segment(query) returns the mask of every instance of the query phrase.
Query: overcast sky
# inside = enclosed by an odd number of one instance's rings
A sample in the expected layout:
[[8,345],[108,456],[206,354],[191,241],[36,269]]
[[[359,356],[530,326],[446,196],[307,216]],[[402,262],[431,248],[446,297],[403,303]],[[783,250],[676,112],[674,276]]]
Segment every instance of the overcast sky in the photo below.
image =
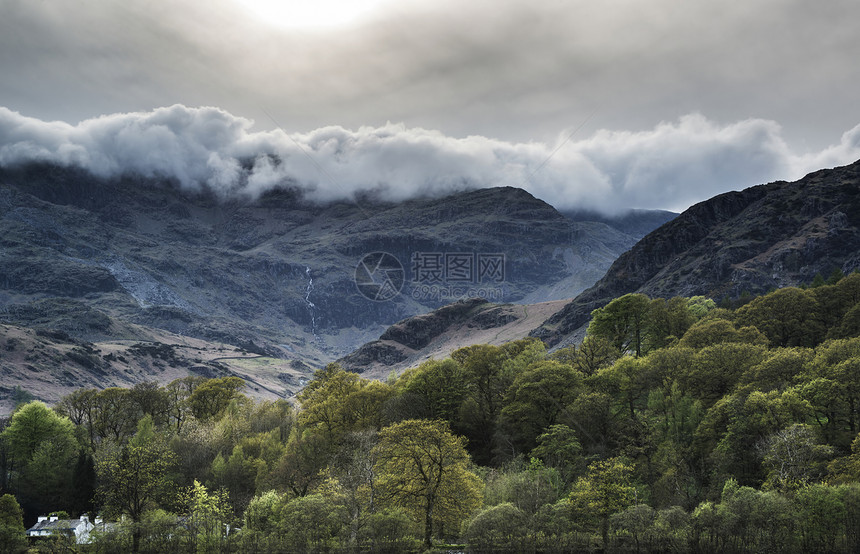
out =
[[[129,169],[172,176],[191,187],[205,183],[225,191],[253,192],[290,178],[320,199],[348,196],[354,189],[383,189],[396,198],[473,186],[518,185],[559,207],[683,209],[714,194],[777,179],[796,179],[811,170],[845,164],[860,158],[860,5],[855,0],[718,2],[702,0],[352,0],[339,7],[335,0],[300,1],[326,16],[313,22],[269,8],[265,0],[188,2],[161,0],[0,0],[0,107],[0,164],[33,157],[81,164],[105,175]],[[238,159],[276,153],[285,162],[277,167],[260,157],[244,174]],[[341,17],[357,5],[367,9],[353,19]]]

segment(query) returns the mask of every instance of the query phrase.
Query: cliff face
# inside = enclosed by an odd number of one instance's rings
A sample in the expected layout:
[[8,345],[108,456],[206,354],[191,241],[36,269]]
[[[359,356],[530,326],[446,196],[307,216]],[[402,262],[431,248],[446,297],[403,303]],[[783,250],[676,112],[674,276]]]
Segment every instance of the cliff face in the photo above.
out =
[[562,343],[589,321],[591,311],[624,294],[638,291],[653,297],[705,295],[717,299],[738,297],[744,291],[757,294],[776,288],[810,282],[818,273],[825,276],[837,268],[847,273],[860,267],[860,161],[848,166],[815,172],[796,182],[778,182],[720,195],[692,207],[649,234],[616,260],[603,278],[576,298],[532,333],[551,345]]

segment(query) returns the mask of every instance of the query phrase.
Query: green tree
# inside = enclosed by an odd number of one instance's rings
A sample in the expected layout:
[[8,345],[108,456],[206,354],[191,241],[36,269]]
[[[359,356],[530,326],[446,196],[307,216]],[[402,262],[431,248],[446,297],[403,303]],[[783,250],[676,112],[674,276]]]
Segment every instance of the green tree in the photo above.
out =
[[[654,349],[663,348],[671,344],[675,340],[680,339],[697,319],[691,310],[689,300],[681,297],[674,297],[668,300],[660,298],[653,299],[650,304],[647,324],[648,338],[648,349]],[[695,304],[696,310],[706,310],[706,304],[700,303]]]
[[462,368],[466,386],[466,396],[462,404],[456,428],[464,433],[469,439],[469,448],[478,463],[490,464],[493,457],[493,443],[499,414],[504,404],[505,395],[515,376],[512,366],[506,363],[524,349],[525,344],[510,343],[502,347],[487,345],[474,345],[454,351],[451,356]]
[[838,396],[830,401],[839,401],[843,407],[839,418],[847,427],[849,441],[860,429],[860,336],[851,339],[831,340],[824,343],[816,350],[816,357],[813,363],[813,370],[814,374],[838,384],[835,390]]
[[23,523],[23,513],[15,497],[9,494],[0,495],[0,554],[16,554],[25,551],[27,547],[26,532]]
[[702,401],[707,408],[732,390],[745,372],[762,361],[766,351],[763,347],[744,343],[721,343],[703,348],[695,355],[693,364],[689,367],[686,373],[678,376],[678,381],[683,391]]
[[423,408],[423,416],[429,419],[443,419],[453,423],[456,419],[461,405],[466,395],[466,385],[465,376],[459,364],[452,359],[448,358],[442,361],[430,360],[423,362],[416,368],[408,370],[401,376],[397,383],[404,393],[414,395],[413,398],[419,399]]
[[389,385],[375,381],[366,380],[353,373],[345,371],[335,362],[314,373],[314,379],[297,396],[302,408],[299,417],[299,423],[305,432],[320,434],[333,452],[341,438],[349,432],[380,427],[382,422],[382,407],[393,394],[393,390]]
[[800,488],[793,497],[794,511],[796,517],[795,524],[800,535],[802,552],[836,552],[841,538],[845,535],[845,525],[847,518],[846,508],[843,496],[839,488],[821,484],[814,484]]
[[285,542],[291,550],[299,552],[322,552],[336,550],[341,546],[341,534],[344,527],[345,516],[343,508],[322,495],[318,494],[313,494],[307,496],[294,498],[287,503],[282,510],[280,523]]
[[484,491],[485,504],[489,506],[505,503],[510,503],[530,516],[535,514],[545,505],[557,502],[566,488],[557,470],[553,468],[546,468],[538,459],[532,459],[527,463],[517,460],[498,470],[492,470],[486,478],[486,485]]
[[94,451],[96,447],[96,438],[94,424],[97,406],[95,398],[99,391],[95,389],[77,389],[61,398],[54,409],[59,414],[68,417],[78,428],[83,430],[88,442],[90,450]]
[[380,510],[369,515],[366,523],[359,532],[358,543],[361,551],[394,553],[419,551],[421,542],[417,539],[421,530],[405,511],[397,507]]
[[646,551],[651,552],[654,546],[654,535],[657,519],[657,512],[651,507],[646,504],[636,504],[627,508],[623,511],[612,515],[610,519],[610,523],[616,534],[623,533],[629,534],[633,540],[636,553],[641,552],[642,543],[645,543]]
[[786,287],[757,298],[737,310],[738,324],[754,326],[766,335],[774,346],[814,346],[823,339],[823,329],[820,324],[820,307],[812,292],[793,287]]
[[1,438],[5,443],[13,466],[17,471],[13,473],[13,485],[27,513],[43,513],[48,510],[70,508],[72,492],[71,478],[78,452],[74,426],[68,418],[60,416],[41,402],[33,401],[19,408],[13,415]]
[[164,426],[169,422],[170,404],[170,398],[167,390],[159,386],[157,382],[150,382],[138,383],[133,386],[129,393],[130,401],[137,405],[138,411],[142,414],[151,416],[155,424],[160,427]]
[[138,553],[141,537],[140,522],[145,512],[158,506],[159,501],[163,501],[172,489],[172,481],[169,472],[174,466],[175,457],[161,437],[155,435],[152,426],[152,420],[147,416],[140,423],[137,434],[126,444],[122,446],[107,442],[98,453],[96,470],[99,481],[99,494],[108,512],[115,515],[124,514],[128,515],[134,525],[132,551]]
[[23,406],[13,414],[10,424],[3,432],[3,439],[7,442],[12,459],[19,464],[27,464],[43,443],[55,441],[65,442],[74,441],[74,426],[68,418],[60,416],[40,401],[33,401]]
[[828,472],[830,476],[828,482],[838,483],[855,482],[860,482],[860,434],[858,434],[853,441],[851,445],[851,453],[845,456],[836,458],[828,464]]
[[825,464],[832,456],[832,447],[820,444],[813,428],[802,424],[794,424],[769,436],[761,447],[764,467],[768,474],[766,485],[779,490],[792,490],[820,479],[825,473]]
[[527,542],[529,533],[529,520],[527,515],[520,509],[510,503],[503,503],[483,509],[478,513],[466,524],[463,536],[472,551],[483,552],[524,552],[530,550]]
[[807,348],[795,347],[793,348],[778,348],[769,350],[762,361],[749,369],[740,379],[740,383],[753,385],[757,390],[765,392],[772,390],[784,390],[795,384],[809,368],[815,352]]
[[237,513],[243,513],[254,494],[258,477],[266,471],[266,462],[260,459],[246,454],[241,444],[237,444],[233,449],[230,455],[226,458],[219,452],[213,461],[211,467],[212,480],[211,484],[214,488],[226,490]]
[[135,432],[137,423],[141,416],[138,406],[132,399],[129,389],[111,387],[95,393],[92,399],[93,404],[92,411],[93,416],[92,433],[95,438],[94,444],[107,439],[120,443],[126,440]]
[[516,376],[506,395],[505,404],[500,413],[501,426],[507,433],[514,455],[528,452],[535,447],[537,436],[546,428],[559,422],[559,418],[565,415],[567,407],[581,391],[584,377],[571,367],[555,361],[548,360],[534,363],[526,370]]
[[214,418],[220,414],[228,407],[232,400],[238,396],[245,385],[239,377],[230,376],[221,378],[208,379],[197,386],[187,399],[190,409],[195,418],[203,421]]
[[469,468],[469,457],[464,447],[464,439],[452,434],[447,424],[441,421],[407,420],[384,428],[379,434],[379,441],[375,449],[377,460],[376,467],[379,497],[407,510],[424,526],[424,545],[429,548],[440,523],[446,523],[454,529],[459,528],[459,523],[481,504],[481,480]]
[[639,493],[632,480],[633,466],[624,458],[611,458],[590,464],[586,475],[579,478],[574,484],[568,498],[574,521],[592,528],[599,529],[605,545],[608,545],[609,520],[611,516],[637,503]]
[[748,326],[738,329],[732,321],[719,317],[709,317],[698,322],[688,329],[679,342],[680,346],[697,349],[724,343],[742,343],[766,346],[769,342],[767,337],[754,327]]
[[235,524],[228,494],[225,490],[210,491],[203,485],[195,480],[192,486],[180,493],[180,503],[184,522],[181,531],[186,548],[192,552],[226,552],[231,527]]
[[573,367],[584,375],[589,376],[596,374],[600,369],[610,366],[614,361],[620,357],[621,353],[605,338],[597,336],[586,336],[581,344],[569,361],[559,360],[563,363],[567,363]]
[[566,425],[562,424],[548,426],[543,433],[537,437],[537,446],[531,451],[530,455],[539,459],[548,467],[558,469],[567,483],[578,472],[583,464],[582,459],[582,446],[576,435],[575,431]]
[[296,427],[291,434],[282,455],[268,476],[268,484],[280,490],[288,490],[296,496],[304,496],[312,492],[323,480],[323,472],[332,456],[334,445],[326,440],[325,436],[321,433],[309,432],[303,432]]
[[717,308],[716,304],[712,299],[702,296],[694,296],[687,299],[687,309],[694,321],[698,321],[702,319]]
[[283,514],[283,509],[289,499],[286,493],[281,493],[274,490],[270,490],[252,498],[244,514],[242,534],[242,544],[248,551],[257,552],[274,552],[287,549],[283,535],[284,530],[281,521]]
[[592,311],[592,319],[587,331],[588,336],[598,336],[607,339],[615,349],[623,353],[631,353],[638,357],[643,353],[650,309],[650,300],[644,294],[632,293],[616,298],[603,307]]

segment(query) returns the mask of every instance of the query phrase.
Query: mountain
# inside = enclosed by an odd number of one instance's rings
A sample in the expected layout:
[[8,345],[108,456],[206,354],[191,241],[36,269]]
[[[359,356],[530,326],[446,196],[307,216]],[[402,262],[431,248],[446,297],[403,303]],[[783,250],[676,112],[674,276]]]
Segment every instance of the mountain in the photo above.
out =
[[663,210],[632,209],[613,214],[604,214],[591,210],[570,210],[562,211],[563,215],[574,221],[587,221],[604,223],[630,236],[640,239],[655,229],[677,217],[678,213]]
[[547,320],[542,326],[531,333],[551,346],[565,343],[580,335],[593,310],[624,294],[638,292],[654,297],[705,295],[718,300],[739,297],[742,293],[761,294],[771,289],[811,282],[818,273],[827,277],[835,268],[847,273],[860,268],[860,165],[860,161],[848,166],[814,172],[795,182],[777,182],[723,194],[695,205],[649,234],[614,262],[604,277]]
[[634,244],[636,239],[602,222],[573,221],[521,189],[506,187],[461,192],[442,198],[424,198],[395,203],[370,195],[352,202],[310,203],[288,183],[257,198],[240,197],[221,198],[206,190],[186,191],[169,181],[135,176],[104,180],[74,167],[34,164],[0,168],[0,323],[22,329],[60,331],[75,341],[97,345],[114,341],[159,341],[162,335],[171,344],[186,336],[215,345],[226,344],[269,359],[293,360],[314,368],[340,357],[375,338],[395,322],[433,310],[462,297],[485,297],[497,303],[534,303],[573,297],[600,278],[615,258]]

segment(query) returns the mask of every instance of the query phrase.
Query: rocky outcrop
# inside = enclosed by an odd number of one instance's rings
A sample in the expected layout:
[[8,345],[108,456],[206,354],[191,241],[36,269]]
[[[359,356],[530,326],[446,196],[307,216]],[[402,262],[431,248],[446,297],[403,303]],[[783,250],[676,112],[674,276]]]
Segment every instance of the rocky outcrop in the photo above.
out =
[[376,340],[368,343],[338,361],[345,369],[361,373],[369,369],[409,365],[403,362],[417,361],[424,357],[424,351],[434,343],[443,341],[451,335],[465,335],[503,327],[522,318],[522,313],[517,313],[511,305],[498,305],[479,298],[458,301],[428,313],[405,319],[391,326]]

